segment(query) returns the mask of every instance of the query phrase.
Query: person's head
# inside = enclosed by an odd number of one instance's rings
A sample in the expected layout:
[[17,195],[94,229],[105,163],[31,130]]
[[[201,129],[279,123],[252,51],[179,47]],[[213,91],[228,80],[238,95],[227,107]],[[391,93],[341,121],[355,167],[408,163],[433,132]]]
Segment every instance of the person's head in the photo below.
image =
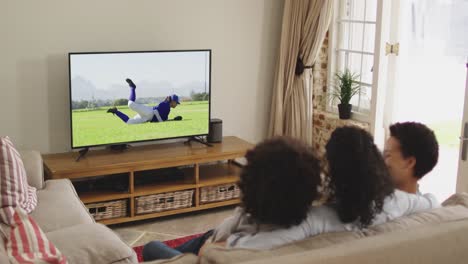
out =
[[250,214],[253,220],[260,224],[269,224],[287,227],[298,224],[304,220],[313,201],[319,197],[317,188],[321,185],[320,168],[319,162],[310,148],[298,141],[284,137],[277,137],[260,143],[246,154],[247,164],[241,172],[239,185],[242,195],[242,205],[246,212]]
[[390,135],[385,144],[384,156],[391,175],[394,180],[397,187],[408,188],[404,186],[411,184],[415,187],[419,179],[420,179],[434,168],[438,160],[438,143],[434,132],[426,126],[420,123],[409,122],[397,123],[390,126]]
[[336,129],[332,134],[330,139],[326,145],[326,157],[328,164],[328,187],[330,194],[330,201],[336,209],[339,217],[342,222],[347,223],[358,221],[364,227],[371,223],[376,214],[381,212],[385,198],[394,192],[394,187],[382,156],[376,145],[374,144],[372,136],[364,130],[356,127],[342,127]]
[[175,94],[172,95],[167,97],[166,100],[167,101],[170,103],[170,107],[172,108],[176,108],[179,103],[180,105],[179,97]]

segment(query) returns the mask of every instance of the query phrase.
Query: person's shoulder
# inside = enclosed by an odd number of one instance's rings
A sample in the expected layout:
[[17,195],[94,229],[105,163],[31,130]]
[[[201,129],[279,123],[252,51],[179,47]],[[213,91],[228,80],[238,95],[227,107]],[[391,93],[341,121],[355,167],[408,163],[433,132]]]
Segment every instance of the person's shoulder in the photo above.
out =
[[409,197],[418,197],[425,196],[420,193],[411,193],[407,192],[397,189],[395,189],[393,193],[386,198],[395,200],[402,199],[406,199]]
[[165,101],[163,101],[159,103],[158,108],[169,108],[170,106],[169,102]]
[[419,193],[419,192],[415,194],[413,193],[409,193],[399,190],[395,190],[393,194],[391,197],[387,197],[392,201],[390,202],[398,203],[402,203],[400,202],[405,201],[411,204],[413,203],[417,203],[430,204],[430,208],[435,208],[440,207],[440,204],[435,195],[430,193],[423,194]]
[[[391,195],[387,196],[387,199],[396,199],[406,197],[411,194],[410,194],[406,192],[396,189],[395,189],[393,193]],[[414,194],[412,194],[412,195],[416,195]]]
[[441,205],[439,201],[435,195],[431,193],[427,193],[423,194],[419,194],[422,196],[431,201],[431,202],[434,208],[435,207],[440,207]]
[[329,221],[334,219],[338,219],[337,211],[336,210],[331,203],[327,205],[323,205],[310,208],[307,215],[307,220],[311,222]]
[[411,202],[411,200],[416,199],[417,199],[417,195],[416,194],[412,194],[396,189],[395,188],[394,192],[387,196],[384,201],[383,207],[383,211],[386,212],[390,212],[395,210],[398,208],[404,208],[408,207]]
[[419,197],[419,195],[412,193],[410,193],[396,189],[395,188],[394,192],[386,197],[385,200],[384,204],[399,203],[401,203],[401,201],[407,201],[408,199],[417,198]]
[[437,202],[437,198],[434,194],[430,193],[424,193],[424,194],[418,191],[417,193],[411,193],[405,192],[401,190],[396,189],[393,194],[392,197],[397,198],[401,198],[410,196],[417,197],[422,197],[427,199],[439,203]]

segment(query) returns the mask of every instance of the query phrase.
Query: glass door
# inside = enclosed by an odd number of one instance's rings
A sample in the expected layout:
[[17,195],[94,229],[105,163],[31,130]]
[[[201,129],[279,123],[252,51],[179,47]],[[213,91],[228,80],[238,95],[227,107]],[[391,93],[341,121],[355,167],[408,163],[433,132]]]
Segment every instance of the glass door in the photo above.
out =
[[[464,107],[462,127],[462,132],[460,138],[460,143],[459,163],[457,185],[457,192],[468,192],[468,98],[465,94]],[[466,68],[466,80],[465,91],[468,90],[468,59],[467,57]]]
[[387,96],[385,105],[384,122],[387,127],[390,123],[408,121],[417,121],[425,124],[435,131],[440,145],[439,154],[439,162],[435,169],[420,181],[420,191],[434,193],[439,200],[443,200],[455,192],[459,159],[460,135],[465,97],[466,60],[468,53],[468,35],[466,29],[468,22],[468,0],[392,0],[390,31],[390,44],[399,44],[396,54],[389,55],[387,81]]

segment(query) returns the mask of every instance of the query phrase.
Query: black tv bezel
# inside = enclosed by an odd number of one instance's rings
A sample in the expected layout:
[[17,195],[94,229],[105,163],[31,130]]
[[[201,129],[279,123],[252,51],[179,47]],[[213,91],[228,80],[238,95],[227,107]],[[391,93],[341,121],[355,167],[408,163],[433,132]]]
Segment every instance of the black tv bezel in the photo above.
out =
[[[207,136],[209,133],[209,125],[211,118],[211,83],[212,81],[211,77],[212,69],[212,49],[195,49],[191,50],[155,50],[133,51],[114,51],[92,52],[68,52],[68,62],[69,84],[69,108],[70,130],[70,140],[71,149],[79,149],[97,147],[128,144],[135,143],[139,143],[165,140],[187,138],[192,137],[203,136]],[[102,144],[93,145],[75,146],[73,144],[73,132],[72,109],[72,103],[71,70],[71,56],[74,55],[101,54],[112,54],[135,53],[171,53],[174,52],[209,52],[209,114],[207,124],[208,129],[208,133],[173,137],[143,140],[122,142],[118,142]]]

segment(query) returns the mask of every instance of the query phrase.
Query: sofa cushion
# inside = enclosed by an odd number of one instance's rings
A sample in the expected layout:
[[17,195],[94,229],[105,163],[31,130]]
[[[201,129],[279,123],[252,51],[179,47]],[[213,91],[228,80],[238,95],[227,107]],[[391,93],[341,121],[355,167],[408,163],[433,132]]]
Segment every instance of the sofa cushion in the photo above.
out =
[[39,190],[44,188],[44,174],[43,161],[39,151],[28,150],[26,151],[19,151],[23,161],[26,172],[28,184],[33,187]]
[[38,204],[35,210],[31,214],[33,218],[37,221],[39,225],[46,233],[52,231],[76,225],[90,223],[95,223],[94,219],[89,214],[87,209],[79,198],[70,180],[66,179],[62,179],[60,180],[50,180],[46,181],[45,188],[37,192],[38,198]]
[[5,249],[5,245],[4,241],[6,237],[6,225],[0,223],[0,263],[9,263],[9,261],[7,253]]
[[0,248],[0,263],[9,263],[8,255],[7,254],[4,247],[3,240],[1,243],[0,241],[0,246],[3,248]]
[[274,256],[278,256],[291,254],[330,246],[336,244],[365,237],[363,233],[359,232],[340,232],[323,234],[300,241],[285,245],[279,247],[271,250],[234,249],[229,249],[213,245],[208,245],[203,252],[201,258],[201,264],[226,263],[237,263],[250,260],[269,258]]
[[362,231],[368,236],[408,229],[423,225],[432,225],[447,222],[468,219],[468,194],[464,193],[460,193],[452,196],[443,203],[444,207],[436,208],[431,210],[415,213],[404,217],[398,218],[392,221],[383,224],[370,227]]
[[468,220],[462,220],[435,225],[430,225],[422,226],[409,230],[402,230],[382,235],[369,237],[336,245],[318,250],[312,250],[299,253],[254,261],[244,262],[244,264],[258,264],[262,263],[275,264],[293,263],[296,264],[340,264],[344,263],[349,264],[375,263],[384,264],[402,264],[406,263],[417,264],[439,263],[448,264],[455,264],[466,263],[468,258]]
[[402,230],[410,229],[418,226],[427,225],[431,225],[438,224],[446,222],[455,221],[464,219],[468,219],[468,208],[460,205],[452,206],[438,208],[423,212],[413,214],[405,217],[399,218],[381,225],[373,226],[363,230],[366,236],[375,235]]
[[365,236],[372,236],[405,229],[411,229],[420,226],[440,224],[446,222],[456,221],[464,219],[468,219],[468,194],[464,193],[460,193],[452,196],[443,203],[444,207],[422,212],[399,218],[381,225],[370,227],[360,232],[350,232],[332,233],[324,234],[301,241],[286,245],[275,249],[263,251],[243,249],[226,249],[221,247],[209,245],[201,258],[201,263],[234,263],[248,260],[261,259],[315,249],[327,247],[347,241],[363,238]]
[[65,264],[67,263],[66,259],[53,243],[51,243],[32,217],[27,214],[23,209],[17,207],[14,211],[12,221],[8,228],[5,238],[6,248],[7,255],[12,263],[36,263]]
[[442,203],[442,206],[447,207],[445,206],[462,205],[468,208],[468,193],[464,192],[460,192],[462,193],[458,193],[454,194],[447,199]]
[[138,263],[135,251],[127,245],[112,231],[104,225],[96,223],[92,223],[90,224],[85,224],[77,225],[46,233],[49,238],[67,258],[70,264],[77,263],[98,263],[103,264],[119,262],[120,261],[134,263]]
[[[9,137],[0,137],[0,208],[19,207],[29,213],[36,207],[37,202],[36,189],[28,185],[25,168],[19,152],[15,148]],[[10,223],[14,210],[5,210],[0,216],[1,220],[5,223]]]

